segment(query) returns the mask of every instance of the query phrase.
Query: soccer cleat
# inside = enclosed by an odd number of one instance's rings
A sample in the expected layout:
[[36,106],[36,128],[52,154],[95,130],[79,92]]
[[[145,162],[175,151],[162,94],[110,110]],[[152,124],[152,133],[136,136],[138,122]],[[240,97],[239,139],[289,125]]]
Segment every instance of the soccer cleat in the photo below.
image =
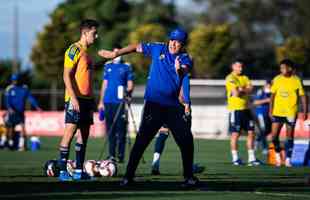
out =
[[290,158],[286,158],[285,162],[285,166],[288,167],[292,167],[291,160]]
[[91,177],[86,173],[81,170],[75,170],[73,173],[73,177],[72,175],[73,180],[90,180],[93,178]]
[[261,161],[257,159],[256,160],[250,161],[248,162],[248,166],[258,166],[263,164],[262,161]]
[[243,161],[240,159],[237,160],[232,162],[233,165],[238,166],[244,165]]
[[120,184],[120,186],[124,187],[132,185],[134,182],[134,180],[129,178],[124,177],[121,181]]
[[62,171],[64,170],[60,171],[59,178],[58,176],[59,181],[63,182],[72,181],[73,179],[67,171]]
[[195,177],[190,177],[192,178],[187,178],[181,185],[182,188],[193,188],[198,186],[199,184],[199,179]]

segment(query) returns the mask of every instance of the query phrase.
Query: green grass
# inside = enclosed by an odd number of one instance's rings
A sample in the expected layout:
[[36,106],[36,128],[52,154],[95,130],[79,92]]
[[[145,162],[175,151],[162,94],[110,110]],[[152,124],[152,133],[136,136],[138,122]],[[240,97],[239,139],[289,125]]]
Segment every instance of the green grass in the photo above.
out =
[[[140,163],[137,173],[137,185],[126,188],[120,188],[119,183],[120,177],[124,172],[126,165],[119,165],[119,173],[117,177],[109,178],[99,178],[95,181],[74,182],[66,183],[59,183],[56,178],[43,176],[42,166],[46,160],[56,158],[58,155],[57,149],[59,138],[41,138],[42,146],[41,151],[33,152],[12,152],[5,150],[0,150],[0,199],[112,199],[133,199],[137,200],[142,199],[162,200],[185,199],[196,200],[205,199],[227,200],[238,199],[249,199],[253,200],[258,199],[269,200],[278,199],[310,199],[310,186],[305,178],[310,174],[310,168],[276,168],[268,166],[252,167],[243,166],[239,167],[230,165],[229,141],[203,140],[195,140],[195,161],[205,166],[207,170],[202,174],[197,175],[202,182],[201,186],[194,190],[182,190],[180,186],[182,170],[181,159],[179,151],[173,140],[169,137],[161,162],[161,176],[150,176],[150,165],[152,157],[153,144],[149,146],[144,156],[146,163]],[[91,139],[88,146],[87,155],[87,159],[97,159],[104,146],[104,139]],[[241,142],[241,154],[245,161],[247,157],[244,147],[244,142]],[[74,151],[70,157],[74,158]]]

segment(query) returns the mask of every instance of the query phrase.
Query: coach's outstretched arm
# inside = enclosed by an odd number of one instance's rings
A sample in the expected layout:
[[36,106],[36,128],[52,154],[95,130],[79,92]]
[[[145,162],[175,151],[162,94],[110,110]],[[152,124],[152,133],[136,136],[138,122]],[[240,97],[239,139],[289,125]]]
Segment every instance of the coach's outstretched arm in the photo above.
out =
[[131,44],[127,46],[116,51],[103,50],[99,50],[98,53],[98,55],[104,58],[109,59],[113,59],[119,56],[120,56],[135,52],[142,52],[141,44],[140,43],[138,44]]

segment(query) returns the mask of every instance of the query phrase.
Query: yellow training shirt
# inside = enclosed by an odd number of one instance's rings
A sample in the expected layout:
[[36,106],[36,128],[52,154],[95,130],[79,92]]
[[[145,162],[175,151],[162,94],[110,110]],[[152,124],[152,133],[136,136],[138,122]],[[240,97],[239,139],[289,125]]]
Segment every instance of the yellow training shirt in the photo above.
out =
[[235,110],[243,110],[248,109],[248,104],[249,96],[247,95],[238,96],[238,97],[232,95],[232,91],[235,89],[238,89],[238,87],[247,87],[251,85],[251,83],[248,77],[244,75],[236,75],[232,73],[230,73],[226,78],[226,84],[225,82],[226,87],[227,97],[228,110],[232,111]]
[[298,96],[302,96],[306,94],[304,94],[304,90],[301,79],[298,76],[294,75],[290,76],[292,77],[286,77],[282,75],[277,75],[273,80],[271,91],[275,96],[273,104],[273,108],[272,113],[273,116],[286,117],[296,117],[297,112],[298,108]]

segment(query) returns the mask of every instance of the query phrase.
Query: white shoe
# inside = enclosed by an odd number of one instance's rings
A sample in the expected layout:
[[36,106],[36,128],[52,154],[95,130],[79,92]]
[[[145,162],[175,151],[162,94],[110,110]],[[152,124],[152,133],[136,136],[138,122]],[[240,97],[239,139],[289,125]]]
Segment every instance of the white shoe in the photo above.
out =
[[285,166],[288,167],[292,167],[291,160],[290,158],[286,158],[285,162]]

